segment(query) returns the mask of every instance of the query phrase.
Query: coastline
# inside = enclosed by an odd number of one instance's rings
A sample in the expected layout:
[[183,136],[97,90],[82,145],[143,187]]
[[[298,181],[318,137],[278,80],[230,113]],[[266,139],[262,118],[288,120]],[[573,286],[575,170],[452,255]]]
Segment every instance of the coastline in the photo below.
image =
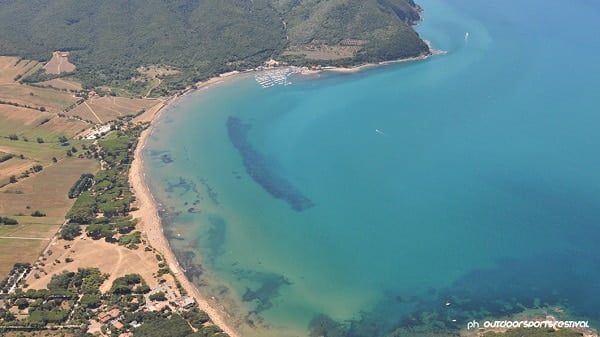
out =
[[[147,141],[153,130],[153,123],[165,109],[172,105],[182,95],[176,95],[166,100],[157,110],[152,112],[149,117],[150,126],[140,134],[134,155],[134,159],[131,165],[129,175],[129,180],[136,197],[136,201],[138,210],[132,213],[135,219],[139,219],[138,228],[144,235],[148,241],[149,245],[158,250],[164,257],[175,276],[189,295],[195,299],[200,309],[206,312],[209,316],[211,321],[231,337],[241,337],[225,320],[222,313],[207,301],[200,293],[196,287],[188,278],[184,273],[164,234],[161,220],[159,213],[158,205],[146,182],[146,177],[144,171],[142,153]],[[220,78],[213,78],[202,83],[202,87],[219,82]]]
[[423,40],[427,45],[430,51],[429,53],[424,54],[417,56],[386,61],[375,63],[367,63],[351,67],[323,67],[322,69],[326,71],[334,72],[339,73],[353,73],[362,71],[370,68],[387,65],[401,63],[419,61],[426,60],[437,55],[443,55],[447,53],[446,51],[434,49],[431,44],[430,40]]
[[170,268],[183,287],[196,301],[200,309],[208,314],[212,322],[231,337],[242,337],[226,320],[226,313],[218,309],[215,304],[211,304],[199,291],[185,274],[164,233],[161,219],[159,215],[159,206],[147,184],[142,153],[148,138],[154,130],[154,122],[160,117],[163,112],[172,106],[181,98],[190,93],[219,83],[262,71],[291,68],[299,70],[301,75],[308,76],[325,72],[354,73],[374,67],[391,64],[424,60],[440,53],[431,49],[431,53],[415,57],[376,63],[369,63],[349,68],[343,67],[330,67],[314,70],[304,67],[290,66],[286,65],[271,67],[260,67],[243,71],[228,72],[211,78],[186,89],[182,93],[171,96],[162,102],[157,108],[153,108],[138,117],[135,121],[144,121],[150,123],[149,127],[143,131],[138,139],[138,143],[134,153],[134,159],[131,165],[129,175],[129,181],[136,197],[137,211],[132,212],[133,217],[138,220],[138,229],[142,232],[149,244],[163,254]]

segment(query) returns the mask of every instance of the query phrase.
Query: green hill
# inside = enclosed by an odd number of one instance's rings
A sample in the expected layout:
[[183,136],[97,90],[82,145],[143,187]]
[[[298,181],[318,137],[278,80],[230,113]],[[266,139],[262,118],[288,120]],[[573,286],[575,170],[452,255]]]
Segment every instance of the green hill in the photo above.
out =
[[[188,84],[222,72],[256,66],[271,57],[280,58],[299,64],[347,64],[394,59],[428,53],[428,48],[409,25],[419,20],[418,7],[410,0],[138,0],[116,1],[72,0],[34,0],[24,1],[0,0],[0,54],[47,61],[55,50],[70,51],[70,61],[77,66],[76,75],[88,88],[104,85],[121,87],[140,75],[135,69],[141,66],[156,64],[171,66],[181,71],[179,75],[169,77],[162,84],[164,91],[179,89]],[[303,50],[316,50],[318,53],[304,53]]]

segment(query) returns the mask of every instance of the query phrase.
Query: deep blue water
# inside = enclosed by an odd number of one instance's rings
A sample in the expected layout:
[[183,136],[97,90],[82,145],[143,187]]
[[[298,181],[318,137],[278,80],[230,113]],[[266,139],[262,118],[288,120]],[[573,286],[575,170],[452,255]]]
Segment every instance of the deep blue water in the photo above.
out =
[[200,290],[220,303],[247,336],[303,336],[338,332],[342,336],[384,336],[392,331],[402,336],[417,335],[416,330],[447,332],[466,327],[467,320],[510,315],[530,308],[556,315],[555,307],[564,308],[568,316],[600,321],[600,254],[596,248],[600,231],[600,166],[597,98],[599,90],[600,4],[592,1],[531,1],[421,0],[425,21],[417,28],[421,36],[448,53],[425,61],[384,66],[353,74],[323,74],[317,78],[295,77],[293,85],[263,89],[249,76],[227,81],[187,96],[162,115],[144,152],[151,188],[165,208],[163,218],[172,245]]

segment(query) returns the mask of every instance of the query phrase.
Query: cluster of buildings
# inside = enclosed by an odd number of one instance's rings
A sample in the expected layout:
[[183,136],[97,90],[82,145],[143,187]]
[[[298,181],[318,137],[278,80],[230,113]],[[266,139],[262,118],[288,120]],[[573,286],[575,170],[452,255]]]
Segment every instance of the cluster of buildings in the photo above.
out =
[[[163,284],[144,295],[145,301],[145,305],[140,306],[139,310],[157,312],[169,307],[173,310],[183,311],[195,306],[195,298],[188,296],[178,296],[176,292],[169,286]],[[112,325],[116,330],[121,331],[127,326],[122,322],[124,318],[120,309],[116,308],[111,308],[113,309],[100,311],[97,316],[97,324],[91,324],[88,332],[92,333],[104,325]],[[120,334],[119,337],[131,337],[132,333],[127,331]],[[134,328],[141,326],[140,322],[134,321],[129,324]],[[164,297],[160,296],[161,300],[150,300],[160,293],[164,294]],[[138,297],[132,299],[132,303],[138,303]]]

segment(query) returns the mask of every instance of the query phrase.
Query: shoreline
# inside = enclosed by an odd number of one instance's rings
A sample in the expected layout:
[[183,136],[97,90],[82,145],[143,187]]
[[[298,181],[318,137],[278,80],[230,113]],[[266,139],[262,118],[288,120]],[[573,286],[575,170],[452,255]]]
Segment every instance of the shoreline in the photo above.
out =
[[[141,133],[134,154],[134,158],[130,168],[129,177],[129,181],[136,197],[136,202],[138,210],[132,213],[133,217],[139,221],[138,228],[146,238],[149,245],[154,248],[163,255],[174,275],[191,297],[195,299],[199,308],[208,314],[212,322],[231,337],[241,337],[225,320],[224,315],[212,305],[208,301],[184,273],[163,231],[162,221],[159,215],[158,205],[146,182],[146,178],[142,153],[147,141],[153,130],[153,124],[165,109],[171,106],[182,96],[189,92],[187,89],[182,95],[175,95],[163,102],[161,107],[151,114],[150,119],[150,126]],[[203,87],[219,82],[217,77],[204,82]]]
[[159,107],[150,109],[148,113],[140,115],[136,120],[141,120],[151,123],[139,136],[128,178],[136,199],[137,211],[131,212],[134,218],[139,221],[138,228],[143,234],[150,245],[163,255],[174,275],[191,297],[195,299],[200,309],[208,314],[212,322],[231,337],[243,337],[226,320],[226,313],[218,309],[215,304],[211,304],[185,274],[164,233],[161,219],[159,213],[159,205],[147,184],[142,153],[148,139],[154,130],[155,122],[159,119],[163,112],[174,105],[181,98],[193,92],[225,81],[234,79],[254,73],[276,69],[284,69],[288,68],[300,70],[301,75],[308,76],[325,72],[348,73],[354,73],[374,67],[390,64],[424,60],[438,54],[432,50],[430,54],[414,57],[377,63],[369,63],[349,68],[343,67],[326,67],[316,70],[312,70],[307,67],[301,67],[285,65],[270,67],[261,67],[240,71],[229,72],[215,76],[186,89],[181,93],[169,97],[160,103]]
[[400,63],[404,63],[418,61],[423,61],[438,55],[443,55],[447,53],[446,51],[434,49],[430,41],[428,40],[423,40],[427,45],[429,49],[429,53],[411,57],[396,59],[395,60],[383,61],[375,63],[367,63],[350,67],[323,67],[322,70],[338,73],[354,73],[362,71],[371,68],[388,65]]

